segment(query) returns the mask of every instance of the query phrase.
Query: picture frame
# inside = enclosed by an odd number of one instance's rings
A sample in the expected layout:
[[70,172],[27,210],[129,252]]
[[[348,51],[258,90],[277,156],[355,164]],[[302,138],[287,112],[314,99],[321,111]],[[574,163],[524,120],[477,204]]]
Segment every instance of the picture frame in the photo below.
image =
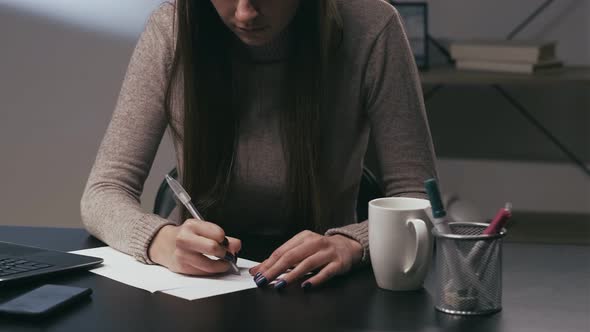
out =
[[403,24],[418,68],[423,69],[427,69],[429,66],[428,18],[428,4],[425,2],[401,2],[392,0],[388,0],[397,10],[402,18]]

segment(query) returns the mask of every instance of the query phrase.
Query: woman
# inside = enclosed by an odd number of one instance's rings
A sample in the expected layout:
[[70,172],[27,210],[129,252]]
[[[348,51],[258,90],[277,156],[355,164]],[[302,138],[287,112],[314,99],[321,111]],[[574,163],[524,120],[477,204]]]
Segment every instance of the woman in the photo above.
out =
[[[367,221],[356,223],[355,205],[369,135],[374,136],[387,196],[425,197],[422,181],[435,176],[434,155],[416,68],[398,13],[387,3],[379,0],[205,0],[201,1],[177,0],[174,4],[166,3],[153,13],[131,59],[116,109],[92,170],[81,203],[83,221],[89,232],[113,247],[145,263],[162,265],[173,271],[193,275],[205,275],[225,272],[241,247],[240,239],[245,236],[278,237],[289,239],[260,264],[249,271],[261,287],[293,268],[274,284],[277,289],[299,281],[310,271],[319,271],[301,285],[306,288],[318,286],[335,275],[343,274],[369,261]],[[166,127],[172,130],[181,181],[208,222],[191,220],[186,211],[169,220],[140,211],[139,196]],[[209,259],[206,255],[227,258],[223,260]]]

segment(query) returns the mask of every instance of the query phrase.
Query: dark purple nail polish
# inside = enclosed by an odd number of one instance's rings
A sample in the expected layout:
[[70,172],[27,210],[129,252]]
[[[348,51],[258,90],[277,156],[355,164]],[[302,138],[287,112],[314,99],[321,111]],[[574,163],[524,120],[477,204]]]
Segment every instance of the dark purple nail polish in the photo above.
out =
[[286,281],[282,279],[278,279],[278,281],[274,286],[275,289],[278,290],[283,289],[287,284],[287,282]]
[[262,277],[262,273],[260,272],[258,272],[254,277],[255,280],[259,278],[261,275]]
[[228,252],[227,251],[224,257],[224,261],[225,260],[229,262],[235,262],[236,259],[235,256]]
[[268,281],[266,277],[262,276],[260,276],[255,282],[258,287],[263,287],[267,285],[268,283]]
[[225,237],[222,243],[222,246],[227,247],[229,244],[229,240],[226,238]]
[[304,282],[301,287],[305,290],[310,289],[313,285],[309,282]]

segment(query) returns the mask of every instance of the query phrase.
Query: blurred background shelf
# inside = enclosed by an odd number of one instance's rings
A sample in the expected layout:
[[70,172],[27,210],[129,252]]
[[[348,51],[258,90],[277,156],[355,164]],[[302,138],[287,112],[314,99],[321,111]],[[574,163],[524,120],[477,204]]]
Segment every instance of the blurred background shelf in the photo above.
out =
[[[579,66],[563,67],[541,70],[532,74],[520,74],[486,71],[456,70],[451,64],[421,71],[421,81],[424,86],[424,99],[427,103],[446,86],[482,86],[489,87],[495,90],[495,94],[509,104],[511,109],[519,113],[525,121],[543,135],[547,142],[559,150],[568,161],[590,178],[590,167],[587,163],[588,149],[574,149],[549,127],[546,122],[540,120],[534,109],[522,101],[513,93],[506,88],[510,86],[519,85],[536,88],[550,84],[558,86],[568,83],[582,86],[583,88],[590,87],[590,66]],[[587,113],[588,109],[581,104],[576,107],[579,113]],[[465,95],[461,95],[462,100]]]
[[590,84],[590,67],[586,66],[571,66],[549,69],[545,69],[534,74],[518,74],[494,72],[457,70],[452,66],[437,66],[420,72],[421,79],[423,84],[459,84],[463,85],[480,84],[484,85],[497,84],[535,84],[558,83],[579,83]]

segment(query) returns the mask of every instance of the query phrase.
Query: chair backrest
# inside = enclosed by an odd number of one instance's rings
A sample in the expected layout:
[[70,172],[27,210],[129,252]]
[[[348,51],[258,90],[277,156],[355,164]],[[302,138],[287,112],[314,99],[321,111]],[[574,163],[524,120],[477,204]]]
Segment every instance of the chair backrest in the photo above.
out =
[[[176,205],[176,201],[173,193],[166,180],[164,179],[162,183],[161,183],[157,192],[154,204],[153,213],[158,215],[164,218],[168,218]],[[177,179],[178,177],[178,173],[176,167],[169,172],[169,174],[172,178]]]
[[358,223],[368,219],[368,203],[372,200],[378,198],[384,197],[383,191],[375,175],[365,166],[362,173],[358,196],[357,201],[357,208],[356,210]]
[[[383,197],[383,193],[379,184],[374,174],[365,166],[363,169],[357,202],[357,221],[365,221],[368,217],[368,202],[373,199]],[[158,190],[154,205],[153,213],[165,218],[169,216],[176,205],[176,201],[172,191],[165,180],[161,184]],[[176,167],[168,174],[175,179],[179,176]]]

